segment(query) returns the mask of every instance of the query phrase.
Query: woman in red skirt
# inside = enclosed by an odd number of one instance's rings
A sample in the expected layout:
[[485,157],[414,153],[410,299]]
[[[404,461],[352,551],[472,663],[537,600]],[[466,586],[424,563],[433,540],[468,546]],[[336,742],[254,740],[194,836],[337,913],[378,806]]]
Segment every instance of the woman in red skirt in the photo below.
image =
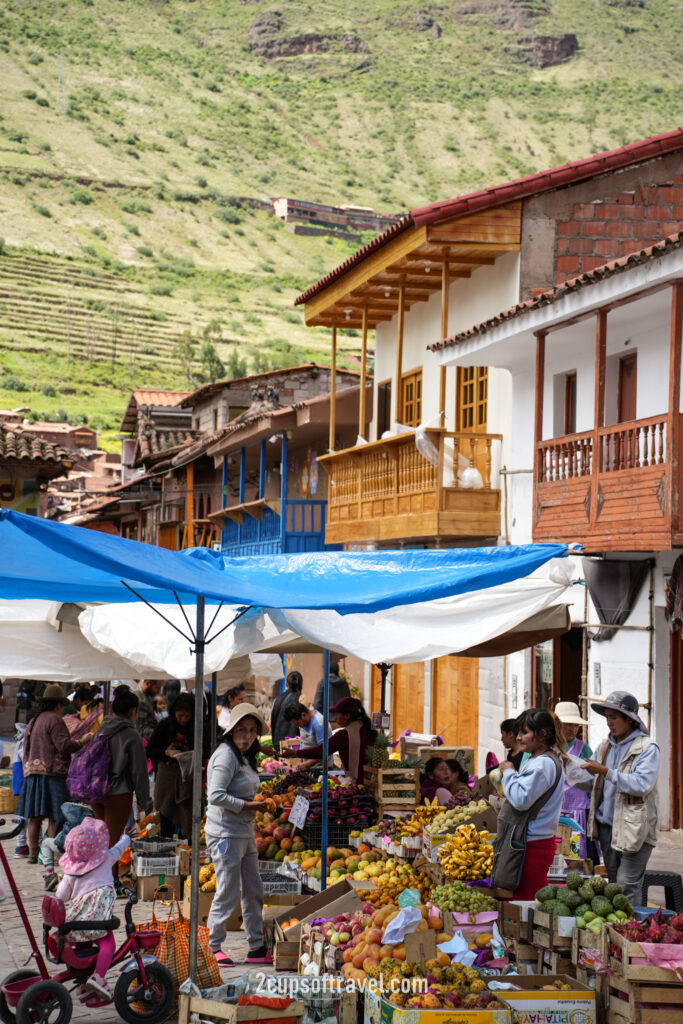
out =
[[555,723],[550,713],[541,709],[531,709],[522,713],[517,721],[519,742],[530,756],[517,772],[508,760],[500,765],[503,790],[510,810],[520,812],[520,819],[536,804],[538,809],[528,822],[526,847],[521,877],[512,897],[517,900],[532,900],[539,889],[547,884],[547,874],[555,855],[556,847],[555,835],[562,806],[564,790],[564,774],[561,761],[553,749],[557,743]]

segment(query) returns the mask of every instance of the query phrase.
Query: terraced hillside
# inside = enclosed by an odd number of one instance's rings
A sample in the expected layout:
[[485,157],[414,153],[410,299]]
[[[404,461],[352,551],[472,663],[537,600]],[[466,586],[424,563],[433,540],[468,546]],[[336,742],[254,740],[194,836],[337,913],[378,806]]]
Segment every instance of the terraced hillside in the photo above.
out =
[[[677,0],[331,0],[327,2],[254,0],[10,0],[0,6],[0,70],[3,86],[0,133],[0,405],[97,419],[104,426],[115,426],[131,385],[184,386],[204,372],[198,358],[173,353],[178,340],[190,330],[198,353],[207,335],[224,361],[256,367],[326,356],[326,334],[306,330],[292,301],[296,294],[350,254],[355,245],[343,240],[295,236],[265,211],[264,200],[283,195],[326,203],[366,205],[390,214],[673,128],[683,122],[683,80],[680,74],[683,4]],[[359,339],[342,335],[339,344],[352,361]]]

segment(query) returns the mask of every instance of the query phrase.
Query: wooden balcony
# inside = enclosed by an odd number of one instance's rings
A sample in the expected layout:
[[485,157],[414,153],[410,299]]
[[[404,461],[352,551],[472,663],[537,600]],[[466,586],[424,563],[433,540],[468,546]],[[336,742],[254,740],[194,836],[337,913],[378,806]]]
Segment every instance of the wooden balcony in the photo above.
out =
[[574,541],[584,544],[588,551],[639,550],[667,550],[678,541],[677,493],[679,488],[678,469],[670,464],[668,416],[664,414],[652,418],[627,422],[589,432],[542,441],[537,444],[535,468],[536,502],[533,541]]
[[[415,434],[409,433],[319,457],[330,478],[325,540],[328,544],[447,539],[494,538],[500,534],[500,490],[491,486],[495,474],[494,461],[499,458],[500,434],[461,434],[435,429],[426,432],[430,458],[423,456],[416,446]],[[484,486],[476,489],[463,486],[457,471],[468,465],[479,471]]]

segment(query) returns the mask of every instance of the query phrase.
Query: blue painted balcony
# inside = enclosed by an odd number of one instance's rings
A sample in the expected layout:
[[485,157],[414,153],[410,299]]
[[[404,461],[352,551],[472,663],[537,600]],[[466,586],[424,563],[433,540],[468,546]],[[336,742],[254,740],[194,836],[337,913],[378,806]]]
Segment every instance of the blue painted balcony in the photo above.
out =
[[326,501],[286,500],[283,515],[280,501],[260,499],[254,501],[232,506],[221,511],[220,515],[225,517],[221,537],[221,552],[232,557],[288,553],[297,553],[318,551],[337,547],[324,544]]

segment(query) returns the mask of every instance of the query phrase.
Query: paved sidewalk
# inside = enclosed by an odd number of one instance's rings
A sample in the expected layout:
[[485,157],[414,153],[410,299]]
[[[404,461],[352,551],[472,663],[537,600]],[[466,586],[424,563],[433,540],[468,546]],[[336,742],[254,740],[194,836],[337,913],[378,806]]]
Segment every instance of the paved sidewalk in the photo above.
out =
[[[8,895],[0,905],[0,980],[12,971],[26,966],[30,953],[29,943],[11,893],[6,885]],[[25,858],[13,858],[14,842],[5,842],[4,847],[39,945],[42,950],[42,921],[40,908],[44,893],[42,866],[28,864]],[[675,871],[683,875],[683,831],[660,833],[660,840],[650,860],[649,870]],[[230,933],[224,951],[236,961],[237,967],[222,969],[223,981],[238,977],[247,970],[242,962],[248,948],[243,931]],[[92,1021],[101,1024],[118,1024],[120,1019],[113,1007],[102,1010],[92,1010],[75,1003],[73,1017],[75,1022]],[[137,904],[133,911],[134,920],[139,923],[150,921],[152,917],[152,903],[145,901]],[[662,891],[651,890],[649,902],[664,902]],[[123,920],[123,900],[117,901],[115,914]],[[167,908],[157,906],[157,917],[164,917],[168,912]],[[116,934],[117,942],[123,941],[125,933],[123,926]],[[110,979],[112,987],[116,979],[116,972],[111,972]],[[272,967],[265,967],[264,972],[274,973]],[[50,970],[56,974],[56,967]]]
[[[0,904],[0,980],[14,970],[33,966],[32,962],[27,964],[30,953],[30,946],[10,889],[3,876],[3,883],[8,896]],[[14,841],[2,843],[39,946],[42,952],[42,928],[41,905],[44,894],[42,865],[29,865],[25,858],[13,858]],[[229,933],[224,950],[236,963],[235,968],[226,968],[221,971],[224,981],[241,976],[247,969],[254,970],[241,963],[247,951],[247,942],[243,931]],[[89,1009],[74,1001],[73,1021],[96,1021],[100,1024],[120,1024],[120,1019],[113,1006],[97,1010]],[[152,921],[152,901],[141,901],[133,909],[133,920],[137,923]],[[116,902],[114,914],[123,922],[121,928],[116,932],[117,946],[125,939],[123,911],[126,902],[122,899]],[[157,904],[157,918],[165,918],[168,914],[168,908]],[[109,975],[109,982],[112,989],[118,977],[115,968]],[[51,974],[57,973],[58,968],[48,964]],[[264,967],[265,972],[271,973],[274,968]]]

